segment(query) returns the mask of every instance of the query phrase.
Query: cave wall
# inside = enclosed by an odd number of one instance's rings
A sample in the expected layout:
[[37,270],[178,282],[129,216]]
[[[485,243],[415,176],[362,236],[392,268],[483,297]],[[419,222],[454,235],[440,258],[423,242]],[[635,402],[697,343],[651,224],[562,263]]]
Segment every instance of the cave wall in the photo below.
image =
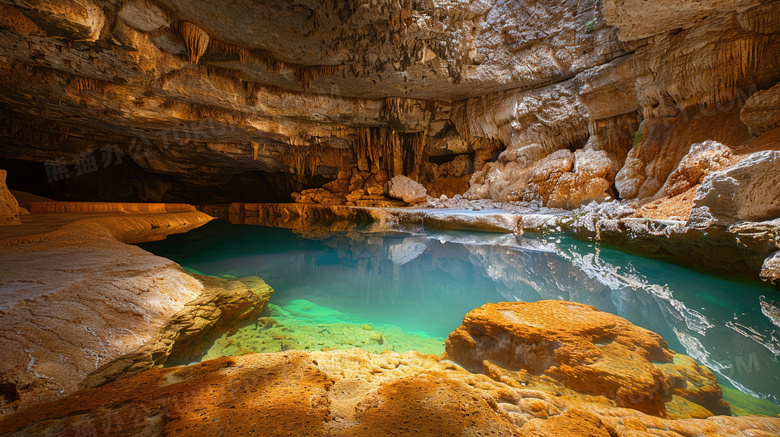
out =
[[422,182],[433,196],[463,194],[470,199],[527,200],[567,208],[610,197],[653,199],[693,144],[713,139],[739,151],[777,148],[777,142],[759,139],[778,126],[778,98],[772,88],[780,79],[780,1],[726,0],[711,2],[665,1],[649,6],[637,1],[476,1],[302,0],[294,2],[208,2],[189,0],[0,0],[0,159],[42,163],[53,195],[74,199],[215,202],[238,201],[286,201],[297,191],[299,201],[382,203],[385,181],[401,173]]

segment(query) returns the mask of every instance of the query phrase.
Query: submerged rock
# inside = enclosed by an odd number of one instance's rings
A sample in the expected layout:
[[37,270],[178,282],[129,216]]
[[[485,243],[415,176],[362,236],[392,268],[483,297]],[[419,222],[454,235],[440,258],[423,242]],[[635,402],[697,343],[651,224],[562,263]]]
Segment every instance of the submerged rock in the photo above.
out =
[[672,402],[675,395],[699,404],[704,418],[712,413],[729,414],[729,408],[723,399],[713,374],[687,357],[677,357],[662,338],[653,332],[635,326],[621,317],[601,312],[590,306],[562,301],[541,301],[534,303],[509,303],[487,304],[467,314],[462,325],[448,337],[446,349],[449,357],[474,372],[497,373],[489,367],[493,365],[512,371],[521,371],[536,377],[550,377],[562,386],[584,394],[602,396],[615,401],[618,406],[635,409],[648,414],[664,417],[668,416],[667,403]]

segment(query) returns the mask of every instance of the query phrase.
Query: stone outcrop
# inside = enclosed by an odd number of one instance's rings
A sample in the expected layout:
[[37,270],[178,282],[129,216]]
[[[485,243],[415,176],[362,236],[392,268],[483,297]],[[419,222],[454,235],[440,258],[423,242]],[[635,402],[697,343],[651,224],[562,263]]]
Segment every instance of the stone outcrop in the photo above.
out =
[[772,129],[780,127],[780,82],[768,90],[761,90],[754,94],[746,101],[744,106],[740,112],[740,118],[752,135],[759,136]]
[[0,170],[0,226],[17,225],[21,224],[21,221],[19,217],[20,209],[16,199],[8,189],[6,183],[7,172],[4,170]]
[[[0,418],[0,433],[24,435],[54,433],[73,435],[107,432],[119,435],[156,434],[172,435],[227,434],[372,436],[377,434],[400,435],[478,435],[486,433],[510,436],[633,436],[645,433],[665,437],[684,435],[732,436],[737,435],[765,436],[780,433],[780,419],[767,417],[741,417],[713,416],[706,419],[671,420],[644,414],[634,409],[616,408],[602,398],[584,399],[561,392],[555,395],[513,384],[510,379],[497,380],[485,375],[470,373],[449,361],[413,352],[402,354],[391,352],[375,355],[354,349],[343,351],[317,352],[292,351],[220,358],[189,366],[151,370],[98,388],[82,390],[61,400],[37,405]],[[649,334],[644,338],[657,343],[659,339]]]
[[183,232],[206,223],[211,218],[197,211],[171,214],[123,215],[78,220],[50,233],[0,241],[3,269],[0,276],[3,292],[1,302],[3,323],[0,327],[0,345],[4,351],[0,363],[3,392],[1,408],[5,413],[26,405],[60,397],[81,388],[97,385],[147,369],[165,362],[171,354],[184,359],[197,352],[206,334],[251,316],[262,310],[272,291],[260,278],[244,278],[234,281],[217,278],[193,276],[171,261],[151,255],[137,247],[125,244],[161,239],[172,233]]
[[762,266],[760,275],[762,279],[773,284],[776,288],[780,289],[780,252],[778,252],[773,255],[769,257],[767,257]]
[[702,182],[693,203],[694,214],[708,215],[718,223],[730,224],[739,221],[760,221],[780,217],[780,151],[763,151],[754,153],[741,160],[738,164],[721,171],[709,173]]
[[[258,202],[298,200],[305,203],[379,205],[388,198],[378,191],[391,178],[403,174],[421,183],[432,196],[464,194],[469,178],[474,198],[501,200],[526,198],[526,190],[506,190],[518,173],[559,150],[582,151],[581,174],[565,175],[552,205],[570,207],[612,196],[642,200],[656,195],[693,144],[716,140],[738,153],[748,147],[773,148],[772,142],[753,143],[754,135],[767,135],[774,124],[776,84],[780,78],[777,1],[721,0],[704,4],[665,0],[652,9],[634,1],[513,3],[401,4],[387,0],[351,3],[307,1],[289,9],[265,4],[202,4],[185,0],[102,2],[87,1],[11,0],[3,2],[0,42],[3,118],[1,156],[20,166],[43,162],[53,195],[79,200]],[[505,150],[504,162],[484,168]],[[556,179],[537,181],[555,186]],[[610,192],[614,178],[618,193]]]
[[551,208],[562,208],[571,209],[592,201],[604,200],[614,180],[614,165],[606,151],[578,150],[573,153],[565,149],[554,152],[537,162],[534,157],[542,151],[537,143],[517,150],[508,150],[502,153],[496,163],[487,165],[483,171],[475,174],[470,188],[464,196],[470,199],[494,199],[502,201],[536,201]]
[[664,185],[663,192],[667,197],[673,197],[683,193],[703,182],[704,177],[712,171],[718,171],[723,169],[736,160],[732,156],[732,150],[728,147],[712,141],[692,145],[687,155],[683,158],[678,166],[669,177]]
[[427,189],[415,181],[403,175],[398,175],[388,181],[387,185],[388,195],[393,198],[400,199],[407,203],[411,204],[423,202],[427,201]]
[[[495,365],[507,370],[523,372],[533,376],[547,376],[568,388],[586,394],[603,396],[616,402],[618,406],[635,409],[652,415],[667,416],[666,402],[671,402],[674,395],[684,395],[709,411],[728,415],[729,409],[711,372],[688,359],[688,371],[676,372],[677,376],[691,374],[705,381],[694,384],[683,376],[681,381],[675,381],[665,366],[681,362],[658,335],[633,325],[621,318],[586,305],[556,301],[542,301],[534,303],[511,303],[487,304],[467,314],[462,325],[447,339],[447,356],[472,371],[491,373],[490,366]],[[677,387],[703,387],[701,392],[691,388],[687,394],[677,391]]]

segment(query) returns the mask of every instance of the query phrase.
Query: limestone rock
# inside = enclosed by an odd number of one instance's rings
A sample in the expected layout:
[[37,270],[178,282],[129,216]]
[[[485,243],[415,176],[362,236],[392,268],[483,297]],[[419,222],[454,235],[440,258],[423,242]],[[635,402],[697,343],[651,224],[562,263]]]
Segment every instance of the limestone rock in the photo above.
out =
[[776,288],[780,289],[780,252],[778,252],[773,255],[769,257],[767,257],[763,264],[760,275],[763,280],[773,284]]
[[93,389],[82,390],[64,399],[30,407],[15,414],[0,417],[0,434],[43,435],[58,433],[69,435],[95,434],[106,431],[119,435],[292,435],[335,436],[418,435],[574,436],[630,437],[640,435],[671,437],[682,435],[706,435],[716,437],[729,437],[742,433],[755,436],[776,435],[780,430],[780,419],[775,417],[740,417],[714,416],[707,419],[670,420],[646,415],[633,409],[617,408],[596,397],[583,400],[561,393],[555,395],[494,380],[485,375],[471,374],[448,361],[414,352],[400,354],[391,352],[375,355],[355,349],[324,352],[291,351],[220,358],[189,366],[155,369]]
[[[578,392],[605,396],[616,401],[618,405],[661,416],[666,416],[666,401],[670,400],[673,386],[669,378],[672,373],[653,363],[671,363],[675,355],[658,335],[633,325],[620,317],[601,312],[587,305],[557,301],[541,301],[534,303],[511,303],[487,304],[467,314],[462,325],[447,338],[446,349],[449,357],[472,371],[481,372],[489,362],[505,369],[525,371],[532,375],[545,375]],[[704,398],[706,407],[721,412],[728,412],[728,408],[721,398],[720,391],[711,372],[702,369],[701,377],[707,383],[699,383],[710,395],[698,391],[690,398]]]
[[752,135],[759,136],[768,131],[775,128],[780,127],[780,82],[770,89],[759,91],[751,96],[745,103],[740,112],[740,118],[747,127]]
[[90,0],[63,0],[54,2],[43,0],[11,0],[11,3],[23,8],[24,13],[32,20],[51,35],[77,41],[81,40],[88,41],[94,41],[98,39],[106,20],[104,12],[99,5]]
[[709,173],[704,179],[694,200],[693,207],[695,211],[704,212],[720,223],[733,223],[737,221],[759,221],[778,217],[780,213],[780,151],[763,151],[754,153],[742,159],[739,163],[724,170]]
[[165,13],[155,3],[142,0],[132,0],[124,2],[117,16],[129,26],[137,30],[144,32],[149,32],[168,25],[168,19]]
[[606,151],[577,150],[574,155],[574,166],[571,172],[563,173],[557,182],[545,206],[553,208],[563,208],[570,209],[592,201],[602,201],[608,197],[606,193],[612,184],[614,176],[613,164]]
[[427,190],[422,185],[406,176],[399,175],[392,178],[388,183],[388,195],[393,198],[400,199],[408,203],[417,203],[427,201]]
[[172,214],[121,215],[76,221],[48,234],[3,241],[0,256],[4,268],[0,273],[3,290],[0,303],[3,313],[3,323],[0,327],[0,346],[5,351],[0,360],[0,371],[3,394],[0,410],[8,412],[25,405],[61,397],[82,387],[98,385],[163,363],[171,353],[187,358],[210,330],[239,321],[260,311],[270,296],[271,288],[255,277],[236,281],[207,277],[193,277],[176,264],[119,241],[135,243],[163,238],[171,233],[182,232],[206,223],[211,218],[198,211]]
[[645,38],[671,30],[685,27],[696,21],[723,11],[729,11],[736,8],[743,9],[759,4],[754,0],[719,0],[704,2],[691,2],[683,0],[674,0],[650,7],[644,2],[640,0],[605,0],[602,10],[605,18],[610,25],[620,28],[619,34],[622,41],[627,41]]
[[683,159],[675,170],[668,178],[664,187],[664,193],[671,198],[685,192],[702,182],[704,177],[712,171],[719,171],[729,165],[734,161],[731,148],[713,141],[706,142],[691,145],[690,151]]
[[7,174],[6,170],[0,170],[0,226],[17,225],[22,224],[19,216],[20,212],[20,209],[16,199],[8,189],[6,185],[6,180]]

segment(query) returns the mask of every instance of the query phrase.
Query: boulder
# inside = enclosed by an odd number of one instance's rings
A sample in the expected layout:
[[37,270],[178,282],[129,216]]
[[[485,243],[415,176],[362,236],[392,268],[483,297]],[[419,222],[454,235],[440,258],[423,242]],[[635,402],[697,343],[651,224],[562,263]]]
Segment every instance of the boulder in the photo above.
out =
[[690,150],[667,180],[663,191],[667,196],[672,197],[681,194],[699,184],[703,181],[704,177],[712,171],[718,171],[723,169],[733,162],[732,151],[729,147],[714,141],[708,141],[691,145]]
[[[728,413],[728,407],[723,400],[713,374],[688,358],[680,359],[657,334],[634,325],[620,317],[599,311],[591,306],[563,301],[542,301],[534,303],[509,303],[487,304],[467,314],[461,326],[448,337],[445,350],[450,358],[472,371],[496,374],[491,365],[530,375],[551,378],[567,388],[584,394],[604,396],[615,401],[619,406],[636,409],[650,415],[667,416],[666,404],[676,395],[702,404],[703,410]],[[688,373],[696,376],[695,381],[686,379]],[[687,387],[688,392],[680,391],[677,387]]]
[[6,180],[7,174],[6,170],[0,170],[0,226],[15,225],[22,224],[19,216],[20,212],[19,206],[15,198],[8,189],[6,185]]
[[390,197],[403,200],[404,202],[411,203],[417,203],[427,201],[427,190],[422,185],[406,176],[399,175],[392,178],[388,183],[388,193]]
[[734,165],[724,170],[709,173],[704,179],[694,200],[692,214],[698,217],[707,215],[717,222],[723,224],[728,224],[740,221],[760,221],[780,216],[780,151],[769,150],[753,153]]
[[613,164],[606,151],[578,150],[574,154],[574,167],[572,171],[562,174],[548,200],[546,206],[553,208],[562,208],[571,209],[592,201],[602,201],[606,199],[608,191],[614,180],[615,175]]

